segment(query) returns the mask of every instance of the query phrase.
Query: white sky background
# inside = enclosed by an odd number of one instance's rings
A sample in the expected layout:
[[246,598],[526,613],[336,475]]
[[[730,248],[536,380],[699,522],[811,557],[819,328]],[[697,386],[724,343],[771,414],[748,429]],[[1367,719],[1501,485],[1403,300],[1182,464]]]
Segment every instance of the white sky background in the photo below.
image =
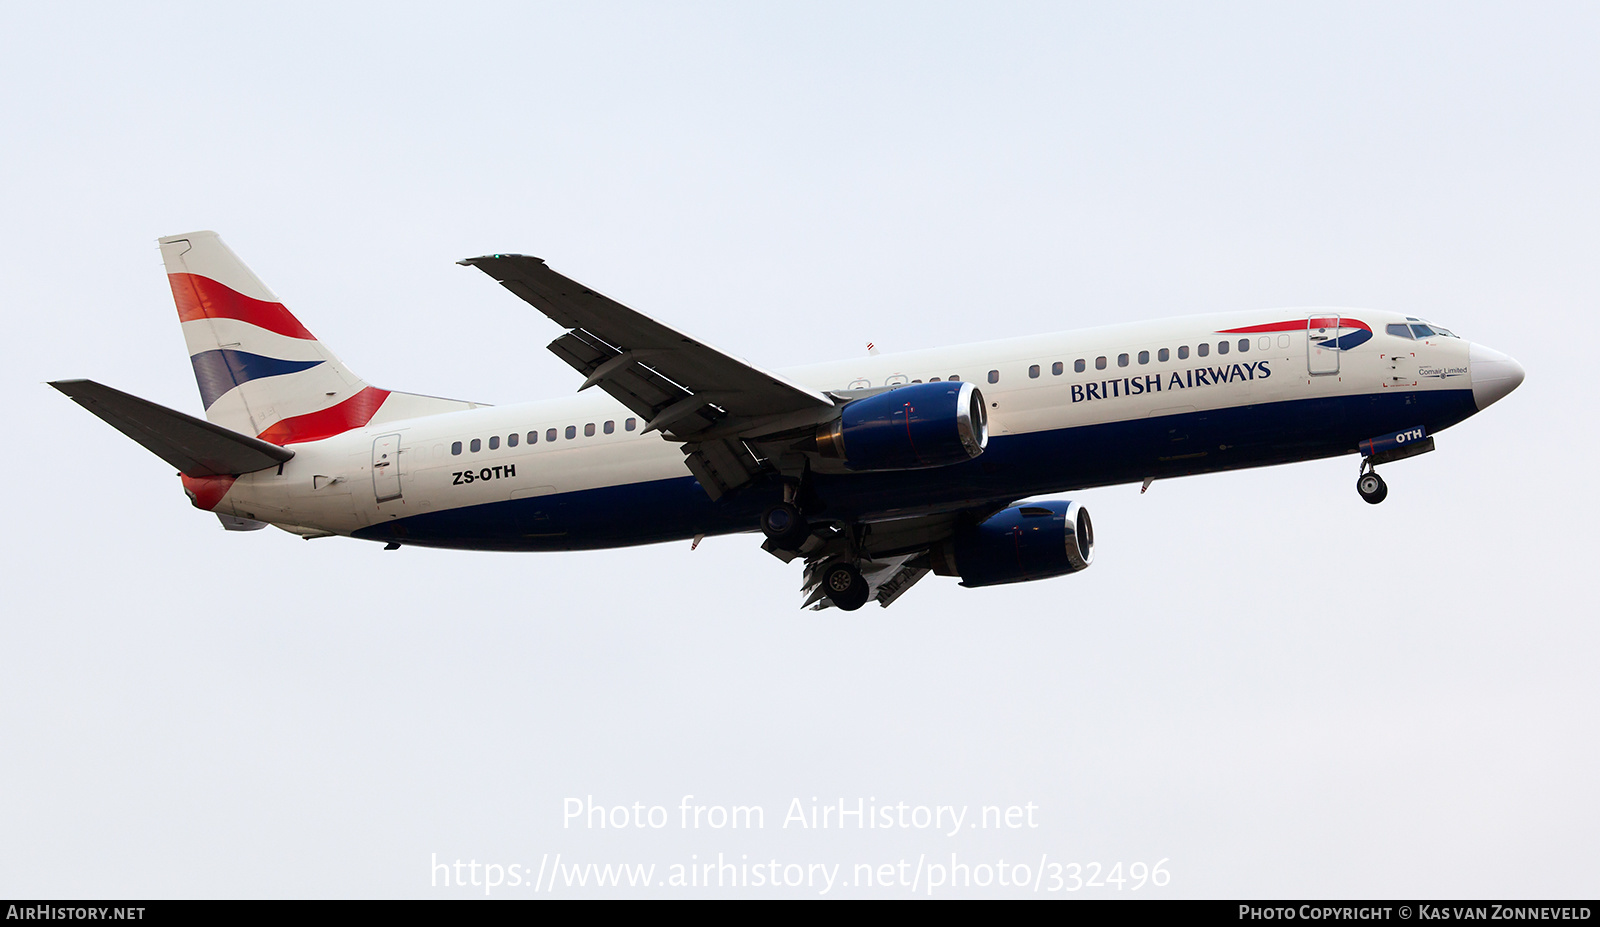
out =
[[[428,860],[685,863],[726,856],[843,864],[930,860],[1168,861],[1170,896],[1593,896],[1600,885],[1596,693],[1593,307],[1600,292],[1600,15],[1592,4],[1228,5],[482,4],[453,11],[386,5],[83,7],[12,3],[0,8],[0,295],[8,336],[4,617],[0,619],[0,896],[430,896]],[[353,368],[376,385],[499,403],[568,394],[578,378],[543,348],[560,330],[457,258],[522,250],[646,313],[770,367],[862,354],[869,339],[890,351],[1203,311],[1314,304],[1409,310],[1518,358],[1529,380],[1503,403],[1438,437],[1438,453],[1383,468],[1392,492],[1381,507],[1358,500],[1355,458],[1087,492],[1099,543],[1094,569],[1070,578],[977,591],[931,576],[888,611],[799,611],[799,571],[760,552],[752,535],[608,552],[504,556],[223,531],[188,504],[167,466],[42,384],[83,375],[196,414],[200,406],[153,239],[211,227]],[[1037,830],[964,833],[781,830],[790,798],[1039,805]],[[675,807],[686,792],[702,803],[764,805],[762,832],[562,830],[563,797]]]

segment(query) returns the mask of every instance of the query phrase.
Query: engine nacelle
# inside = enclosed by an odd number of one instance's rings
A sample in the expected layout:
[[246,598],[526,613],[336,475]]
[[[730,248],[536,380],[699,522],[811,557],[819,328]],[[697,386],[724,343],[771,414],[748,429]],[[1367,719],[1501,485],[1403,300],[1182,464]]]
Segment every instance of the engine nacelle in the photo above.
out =
[[1093,553],[1093,530],[1087,509],[1071,501],[1048,501],[1009,507],[979,524],[967,527],[930,551],[931,567],[936,574],[959,576],[964,586],[972,587],[1030,581],[1077,572],[1091,565]]
[[971,383],[958,381],[908,385],[851,401],[842,408],[840,418],[818,429],[815,440],[820,455],[842,460],[849,469],[859,471],[921,469],[960,463],[981,455],[988,441],[987,414],[982,393]]

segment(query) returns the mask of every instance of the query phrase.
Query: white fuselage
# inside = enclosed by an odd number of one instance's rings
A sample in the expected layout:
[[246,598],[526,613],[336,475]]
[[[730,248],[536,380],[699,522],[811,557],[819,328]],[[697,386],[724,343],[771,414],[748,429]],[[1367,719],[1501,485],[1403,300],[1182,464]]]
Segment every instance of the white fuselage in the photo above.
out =
[[[1467,407],[1428,424],[1434,431],[1472,413],[1471,344],[1455,337],[1399,338],[1384,331],[1403,316],[1363,310],[1273,310],[1163,320],[824,363],[781,371],[786,377],[813,389],[839,391],[954,378],[977,383],[988,406],[991,448],[976,464],[1009,442],[1021,450],[1027,436],[1101,435],[1096,428],[1170,421],[1186,430],[1222,410],[1258,410],[1264,427],[1284,428],[1285,414],[1326,414],[1314,400],[1338,400],[1340,426],[1367,437],[1347,420],[1369,406],[1386,410],[1371,427],[1403,419],[1406,400],[1416,404],[1419,425],[1429,409],[1443,408],[1435,394],[1467,395]],[[636,487],[693,485],[678,446],[642,429],[635,415],[598,389],[565,398],[459,411],[386,423],[291,447],[297,455],[280,468],[241,476],[216,510],[276,524],[301,533],[396,537],[381,526],[459,510],[489,515],[499,503],[548,497],[581,505],[587,493]],[[1227,457],[1228,441],[1128,463],[1126,472],[1088,475],[1064,464],[1055,479],[1047,462],[1032,462],[1016,485],[995,485],[980,495],[1012,498],[1126,479],[1259,465],[1355,450],[1354,441],[1317,442],[1315,420],[1305,422],[1308,452],[1277,451],[1247,458]],[[669,528],[629,541],[606,534],[591,542],[574,536],[583,524],[568,511],[550,546],[605,546],[754,528],[750,522],[685,516]],[[1321,334],[1305,329],[1307,318],[1342,314],[1372,331],[1370,339],[1346,351],[1318,348],[1321,339],[1359,330],[1347,327]],[[524,502],[520,534],[539,547],[538,505]],[[476,546],[456,528],[415,542],[449,546]],[[1299,319],[1299,330],[1230,334],[1225,332]],[[855,499],[846,506],[857,515],[874,516],[871,500]],[[884,513],[906,507],[905,499],[885,499]],[[674,513],[691,504],[674,488]],[[1243,413],[1233,426],[1249,431],[1249,413]]]

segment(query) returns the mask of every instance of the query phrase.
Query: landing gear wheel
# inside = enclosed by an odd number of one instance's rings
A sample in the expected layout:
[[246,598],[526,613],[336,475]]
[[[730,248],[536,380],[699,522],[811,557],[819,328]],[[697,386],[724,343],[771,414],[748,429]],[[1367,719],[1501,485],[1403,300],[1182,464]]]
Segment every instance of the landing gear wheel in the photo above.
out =
[[799,549],[810,535],[810,526],[795,506],[788,503],[779,503],[766,510],[761,517],[760,522],[762,532],[772,543],[778,549],[791,551]]
[[841,561],[827,566],[823,571],[821,583],[829,600],[834,606],[846,611],[853,611],[863,606],[867,602],[869,591],[868,584],[854,565]]
[[1358,479],[1357,490],[1363,500],[1370,504],[1378,504],[1384,501],[1387,495],[1387,486],[1385,482],[1376,472],[1372,471],[1362,474]]

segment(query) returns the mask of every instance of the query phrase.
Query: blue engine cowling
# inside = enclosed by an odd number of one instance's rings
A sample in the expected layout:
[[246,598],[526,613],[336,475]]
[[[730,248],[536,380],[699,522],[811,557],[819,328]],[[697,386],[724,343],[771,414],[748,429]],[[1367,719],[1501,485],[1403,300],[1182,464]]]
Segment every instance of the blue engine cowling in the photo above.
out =
[[841,459],[850,470],[896,470],[929,468],[964,462],[981,454],[988,443],[987,417],[983,395],[969,382],[940,382],[902,386],[844,404],[839,419],[817,429],[817,449],[823,456]]
[[1093,554],[1093,528],[1086,508],[1069,501],[1048,501],[1009,507],[979,524],[964,528],[929,552],[934,573],[959,576],[964,586],[972,587],[1029,581],[1069,574],[1089,567]]

